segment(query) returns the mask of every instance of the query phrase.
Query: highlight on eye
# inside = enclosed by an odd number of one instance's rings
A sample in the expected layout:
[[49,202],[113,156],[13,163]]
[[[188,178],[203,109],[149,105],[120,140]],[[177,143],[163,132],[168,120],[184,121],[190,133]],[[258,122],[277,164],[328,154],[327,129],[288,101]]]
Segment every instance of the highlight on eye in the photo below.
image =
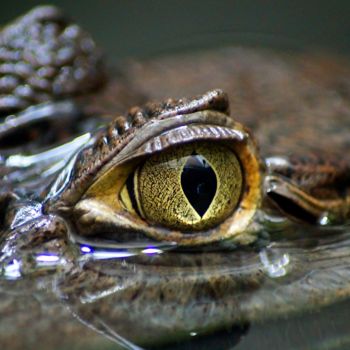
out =
[[239,203],[243,186],[243,177],[240,163],[233,150],[220,143],[195,142],[169,149],[153,155],[129,175],[119,194],[119,198],[124,208],[133,213],[154,224],[188,232],[208,229],[215,226],[224,220],[232,213]]

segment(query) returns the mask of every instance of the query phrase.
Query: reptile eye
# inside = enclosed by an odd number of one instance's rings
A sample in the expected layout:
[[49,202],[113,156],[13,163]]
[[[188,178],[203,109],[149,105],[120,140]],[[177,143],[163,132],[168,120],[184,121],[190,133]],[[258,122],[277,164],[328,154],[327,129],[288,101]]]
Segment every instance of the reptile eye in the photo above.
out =
[[190,231],[209,229],[228,217],[236,207],[241,195],[243,180],[241,166],[234,152],[223,145],[204,142],[198,142],[177,147],[154,155],[147,160],[129,176],[120,193],[120,200],[128,211],[135,212],[148,221],[155,224],[179,230]]
[[[161,130],[160,125],[168,127],[170,123],[184,123],[187,119],[170,118],[158,121],[156,135],[153,124],[147,125],[122,150],[96,173],[94,180],[74,207],[74,217],[76,228],[80,235],[97,235],[122,241],[130,241],[149,238],[159,241],[175,242],[183,246],[201,245],[228,239],[244,244],[252,242],[255,238],[252,223],[261,202],[261,182],[263,171],[255,143],[248,132],[238,123],[227,121],[227,116],[209,111],[198,114],[188,115],[188,119],[197,118],[203,119],[213,117],[220,124],[229,123],[230,127],[212,125],[208,126],[192,124]],[[153,135],[150,139],[149,134],[150,128]]]

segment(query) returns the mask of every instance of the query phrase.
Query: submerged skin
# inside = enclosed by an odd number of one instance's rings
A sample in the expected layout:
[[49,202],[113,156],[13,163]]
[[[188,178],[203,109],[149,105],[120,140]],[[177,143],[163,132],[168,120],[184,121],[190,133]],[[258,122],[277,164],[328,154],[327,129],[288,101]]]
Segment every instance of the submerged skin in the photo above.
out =
[[[85,322],[114,340],[120,341],[114,332],[140,345],[160,344],[188,337],[189,332],[207,333],[236,325],[288,315],[308,309],[317,309],[350,296],[348,234],[345,230],[320,229],[316,224],[321,221],[326,207],[331,223],[344,223],[349,217],[349,160],[348,156],[350,120],[349,88],[350,66],[344,59],[333,56],[302,54],[281,54],[262,50],[233,48],[219,51],[175,56],[124,65],[122,75],[106,80],[100,54],[92,48],[85,59],[73,60],[74,64],[84,61],[88,72],[83,81],[76,82],[69,74],[57,80],[48,78],[42,89],[32,76],[17,78],[36,87],[31,98],[20,97],[16,83],[12,87],[8,76],[13,77],[14,72],[2,73],[5,83],[1,88],[0,110],[3,116],[14,114],[15,126],[5,121],[0,127],[1,157],[1,246],[3,267],[15,257],[23,259],[22,280],[0,282],[0,291],[6,303],[0,304],[0,314],[14,315],[9,329],[0,322],[0,344],[7,348],[51,348],[62,346],[62,338],[79,343],[84,347],[104,341],[102,337],[84,329],[57,301],[60,296],[73,312]],[[233,235],[229,242],[207,242],[205,249],[198,248],[203,242],[200,234],[194,239],[183,240],[179,233],[149,226],[136,220],[128,229],[96,200],[101,191],[91,189],[91,185],[111,168],[111,163],[131,141],[143,134],[147,125],[178,116],[178,125],[184,125],[189,115],[197,112],[203,121],[205,111],[215,112],[228,125],[233,125],[245,134],[257,159],[259,178],[248,180],[260,188],[250,201],[254,214],[243,231]],[[102,243],[107,239],[126,245],[131,242],[166,242],[170,252],[151,257],[140,254],[124,259],[105,260],[85,259],[76,242],[97,234]],[[60,151],[61,165],[53,155],[47,163],[38,161],[23,168],[11,156],[22,153],[34,155],[69,141],[87,130],[94,133]],[[62,23],[62,16],[57,9],[48,7],[35,10],[23,20],[28,27],[44,20]],[[32,257],[42,252],[56,254],[62,261],[54,266],[38,267]],[[20,309],[27,302],[37,315],[38,322],[34,325]],[[14,39],[6,29],[1,35],[1,46],[9,48]],[[277,217],[280,223],[264,222],[256,208]],[[47,138],[43,141],[41,126],[32,122],[39,114],[46,123]],[[14,296],[10,293],[22,289],[34,294],[37,300],[31,304],[26,295]],[[47,101],[52,102],[46,110],[39,106],[29,116],[26,107]],[[174,240],[179,245],[196,246],[194,253],[170,246]],[[13,336],[24,323],[29,333],[20,338]],[[152,102],[124,113],[128,107],[155,100],[160,101],[173,96],[162,103]],[[300,226],[286,217],[308,222],[311,226]],[[224,236],[228,226],[223,224],[215,232]],[[6,65],[11,55],[3,53],[1,68]],[[114,120],[105,129],[93,130],[109,120]],[[67,155],[78,155],[72,163]],[[36,73],[41,69],[33,58]],[[57,87],[61,81],[67,92]],[[255,148],[255,138],[259,146],[259,153]],[[189,97],[210,91],[195,98]]]

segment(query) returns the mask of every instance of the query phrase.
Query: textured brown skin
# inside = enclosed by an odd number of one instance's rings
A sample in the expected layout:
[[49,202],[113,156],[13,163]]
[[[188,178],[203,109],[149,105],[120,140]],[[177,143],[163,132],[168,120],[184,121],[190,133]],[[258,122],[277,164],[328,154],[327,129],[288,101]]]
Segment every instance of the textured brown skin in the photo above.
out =
[[49,100],[52,96],[59,98],[85,93],[103,83],[105,79],[105,74],[101,53],[96,50],[95,44],[91,38],[77,26],[70,24],[60,11],[53,7],[48,6],[35,9],[3,29],[0,38],[1,51],[0,56],[0,70],[1,74],[0,93],[0,110],[2,114],[14,112],[34,104]]
[[[231,105],[231,113],[235,119],[249,126],[258,140],[263,156],[281,155],[290,157],[291,169],[274,169],[274,172],[290,177],[306,191],[324,197],[326,188],[332,197],[347,190],[349,167],[346,159],[349,146],[350,113],[349,98],[350,64],[335,56],[300,54],[289,55],[254,49],[229,49],[225,50],[161,58],[151,61],[124,66],[128,83],[112,81],[92,99],[87,97],[92,103],[86,107],[88,111],[101,111],[112,115],[121,113],[121,98],[126,97],[130,82],[137,96],[130,96],[137,103],[145,98],[159,100],[171,96],[175,98],[194,95],[219,87],[227,91]],[[147,334],[158,338],[151,320],[159,311],[160,306],[168,310],[174,329],[181,329],[184,321],[184,313],[193,300],[213,301],[218,316],[227,314],[226,324],[268,317],[275,313],[282,315],[308,307],[315,308],[349,296],[347,238],[343,239],[345,248],[335,249],[331,238],[316,238],[312,246],[305,237],[296,247],[293,242],[283,244],[295,251],[293,270],[287,279],[277,282],[268,278],[264,273],[257,255],[253,252],[202,253],[193,258],[193,254],[167,255],[158,258],[158,265],[148,266],[148,262],[137,259],[124,266],[112,266],[115,276],[98,269],[98,265],[74,269],[61,282],[61,288],[71,300],[74,309],[89,321],[96,315],[104,317],[123,335],[143,340]],[[70,344],[69,348],[99,348],[107,344],[104,339],[82,326],[59,304],[53,294],[40,292],[32,279],[14,282],[9,295],[9,282],[0,281],[1,304],[0,343],[3,349],[41,349],[56,348]],[[127,135],[128,123],[141,125],[151,111],[162,111],[174,101],[163,104],[151,104],[144,109],[134,108],[126,117],[121,117],[115,121],[118,133]],[[124,281],[130,284],[129,288],[93,304],[91,308],[83,308],[77,299],[90,291],[103,290]],[[61,98],[51,94],[43,95],[36,91],[33,102],[20,98],[18,103],[3,103],[3,111],[18,110],[31,103]],[[310,268],[330,268],[332,279],[327,285],[322,284],[322,271],[307,277]],[[212,315],[205,304],[199,302],[195,321],[205,322]],[[21,185],[6,185],[5,191],[0,197],[6,205],[17,196],[6,191],[19,189]],[[44,228],[48,229],[47,233],[59,232],[60,222],[50,221],[43,217]],[[87,174],[91,155],[87,153],[78,172]],[[8,82],[1,92],[4,96],[18,97]],[[38,225],[31,228],[34,237],[43,238],[43,226]],[[285,285],[293,286],[279,297],[271,292]],[[147,311],[151,317],[143,323],[145,303],[149,304],[151,300],[155,303]],[[163,320],[163,336],[169,338],[174,335]],[[32,249],[34,241],[25,239],[18,244]],[[336,259],[338,265],[332,269],[326,259]],[[36,13],[53,13],[55,18],[57,10],[50,8]],[[99,154],[104,145],[97,143],[94,152]],[[237,274],[229,274],[227,268],[238,268]],[[110,92],[119,93],[118,98],[110,98]],[[86,97],[80,96],[75,100],[84,103]],[[330,248],[320,251],[316,249],[318,245]],[[252,265],[251,271],[238,269]],[[264,302],[254,304],[254,297]],[[133,275],[134,263],[139,267]],[[46,283],[50,291],[50,276]],[[226,111],[227,103],[221,107]],[[154,275],[165,278],[154,279]],[[135,335],[137,326],[141,330]]]

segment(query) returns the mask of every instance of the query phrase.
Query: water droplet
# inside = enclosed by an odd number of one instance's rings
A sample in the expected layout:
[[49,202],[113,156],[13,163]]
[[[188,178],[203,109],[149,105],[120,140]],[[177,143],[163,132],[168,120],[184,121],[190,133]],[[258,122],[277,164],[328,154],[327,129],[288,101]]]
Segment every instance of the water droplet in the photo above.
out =
[[2,264],[1,275],[2,276],[6,279],[13,280],[15,280],[21,277],[21,263],[16,259],[14,259],[7,264]]
[[319,224],[322,226],[324,226],[329,225],[331,221],[329,217],[329,214],[327,213],[325,213],[321,216],[320,216],[319,220]]
[[273,278],[277,278],[285,276],[287,273],[287,268],[290,262],[290,258],[289,254],[285,253],[277,254],[278,253],[273,253],[273,254],[267,249],[263,249],[260,253],[260,258],[262,263],[265,268],[265,270],[269,276],[269,277]]

